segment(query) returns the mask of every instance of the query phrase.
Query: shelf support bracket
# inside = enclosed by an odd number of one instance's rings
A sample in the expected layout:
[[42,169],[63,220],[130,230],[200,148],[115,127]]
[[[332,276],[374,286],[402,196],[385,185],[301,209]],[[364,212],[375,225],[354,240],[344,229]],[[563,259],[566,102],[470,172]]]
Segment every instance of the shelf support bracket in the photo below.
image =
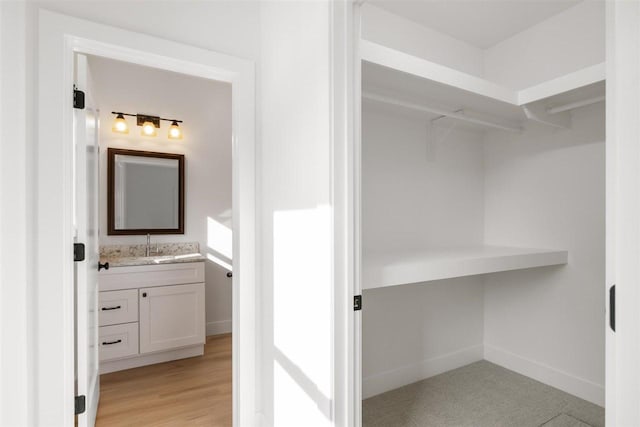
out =
[[571,117],[568,111],[551,115],[547,112],[546,108],[540,103],[531,103],[521,106],[528,120],[534,121],[549,126],[561,129],[567,129],[571,127]]

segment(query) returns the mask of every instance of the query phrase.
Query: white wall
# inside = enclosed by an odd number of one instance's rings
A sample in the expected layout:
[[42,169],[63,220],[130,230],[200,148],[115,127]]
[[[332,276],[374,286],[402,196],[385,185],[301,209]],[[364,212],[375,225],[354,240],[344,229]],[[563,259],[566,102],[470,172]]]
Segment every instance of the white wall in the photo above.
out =
[[258,37],[260,26],[260,14],[258,1],[217,0],[213,1],[182,1],[178,0],[160,1],[147,0],[115,2],[108,0],[27,0],[34,6],[33,10],[40,8],[88,20],[166,39],[218,52],[225,53],[247,59],[258,60],[260,49]]
[[0,354],[0,425],[29,425],[34,419],[30,412],[33,386],[32,364],[33,360],[31,330],[33,274],[29,270],[29,253],[33,247],[30,211],[33,205],[30,190],[32,168],[27,157],[31,152],[27,141],[32,135],[26,116],[28,97],[32,90],[27,85],[33,75],[27,64],[28,55],[26,50],[27,36],[24,26],[26,17],[24,2],[0,2],[0,208],[0,326],[1,349]]
[[364,39],[414,55],[473,75],[482,76],[483,70],[483,51],[473,46],[430,28],[425,27],[375,6],[365,3],[362,7],[362,23],[361,34]]
[[[362,193],[363,263],[367,263],[367,252],[414,248],[432,248],[482,244],[484,236],[484,178],[482,134],[439,127],[427,128],[425,117],[410,117],[365,104],[362,117],[362,154],[363,174]],[[363,394],[364,398],[482,359],[483,355],[483,277],[475,276],[466,278],[364,291],[362,352],[363,356]]]
[[573,111],[572,130],[555,131],[530,129],[521,136],[493,133],[487,135],[485,147],[485,237],[488,244],[565,249],[569,250],[569,263],[565,266],[502,273],[485,276],[485,341],[488,359],[600,404],[604,404],[604,276],[605,242],[604,108],[601,104]]
[[362,338],[362,352],[363,398],[367,398],[479,360],[483,360],[483,296],[482,277],[468,277],[368,290],[363,295],[364,300]]
[[488,79],[515,89],[522,89],[601,62],[605,61],[605,1],[583,1],[575,6],[507,39],[484,51],[484,76]]
[[363,107],[362,122],[362,162],[363,166],[362,209],[363,244],[365,251],[387,249],[393,250],[413,248],[422,249],[481,243],[483,239],[483,185],[482,134],[440,127],[428,128],[428,117],[409,117],[369,103]]
[[262,230],[262,253],[264,261],[260,297],[263,309],[260,326],[262,333],[261,361],[262,367],[263,424],[267,426],[314,426],[347,425],[347,387],[353,387],[337,371],[344,371],[344,351],[351,343],[339,340],[336,335],[345,336],[343,312],[333,307],[335,297],[337,307],[350,307],[339,295],[346,294],[346,285],[334,272],[345,267],[335,248],[347,239],[334,229],[341,220],[343,205],[335,200],[335,188],[347,187],[347,181],[336,178],[338,171],[344,175],[346,163],[336,162],[334,157],[347,147],[348,136],[338,131],[348,125],[343,103],[347,97],[345,91],[333,91],[333,84],[345,87],[352,79],[343,60],[333,49],[337,44],[342,50],[351,36],[346,28],[348,20],[347,2],[316,1],[312,2],[261,2],[262,155],[261,172],[262,213],[259,226]]
[[[152,242],[199,242],[201,253],[231,264],[231,260],[218,250],[228,244],[215,232],[220,226],[231,229],[231,86],[226,83],[197,78],[97,57],[90,57],[90,65],[100,109],[100,244],[144,244],[147,236],[107,236],[107,147],[181,154],[185,155],[185,234],[152,235]],[[232,281],[227,278],[225,269],[209,259],[205,261],[207,334],[231,332],[231,314]],[[156,138],[142,137],[134,117],[126,117],[130,130],[128,135],[116,134],[111,129],[114,117],[112,111],[149,114],[184,120],[182,124],[184,139],[170,141],[167,136],[169,122],[162,122]]]

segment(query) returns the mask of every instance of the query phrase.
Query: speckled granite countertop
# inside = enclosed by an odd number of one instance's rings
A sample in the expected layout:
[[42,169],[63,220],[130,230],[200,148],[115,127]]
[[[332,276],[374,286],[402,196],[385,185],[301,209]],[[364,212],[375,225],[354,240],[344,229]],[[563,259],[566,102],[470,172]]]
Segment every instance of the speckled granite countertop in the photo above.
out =
[[146,265],[199,262],[203,262],[206,258],[199,251],[199,245],[196,241],[191,243],[161,243],[151,245],[152,256],[145,256],[146,250],[146,244],[134,245],[109,245],[100,247],[100,258],[101,262],[109,262],[110,267],[116,267]]

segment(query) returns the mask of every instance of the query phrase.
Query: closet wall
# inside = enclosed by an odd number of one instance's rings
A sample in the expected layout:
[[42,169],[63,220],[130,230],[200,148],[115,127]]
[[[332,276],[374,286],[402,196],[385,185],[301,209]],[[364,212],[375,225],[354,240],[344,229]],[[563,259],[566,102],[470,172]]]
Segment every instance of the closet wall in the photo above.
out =
[[604,405],[604,321],[605,197],[604,143],[605,139],[604,107],[603,103],[572,111],[572,129],[557,131],[531,126],[521,136],[492,132],[485,136],[485,239],[489,244],[568,249],[569,261],[567,265],[492,274],[485,276],[484,342],[486,359],[599,404]]
[[[568,265],[499,273],[364,291],[363,332],[363,394],[365,398],[484,358],[598,404],[604,404],[604,103],[573,110],[571,129],[557,129],[527,121],[522,134],[450,128],[451,120],[432,128],[424,115],[399,113],[364,100],[362,115],[362,220],[363,258],[377,251],[482,244],[569,250]],[[522,89],[604,61],[604,5],[600,2],[583,2],[490,48],[480,49],[368,4],[362,8],[362,38],[516,89]]]
[[[363,252],[365,258],[379,251],[482,244],[484,217],[483,184],[484,167],[482,133],[428,127],[425,120],[388,111],[365,103],[362,116],[363,142],[362,160],[363,168],[362,201]],[[483,296],[481,276],[465,277],[422,284],[396,286],[365,291],[366,308],[363,312],[363,390],[366,397],[481,359],[483,354]]]
[[523,89],[550,79],[556,78],[592,65],[605,61],[605,1],[584,1],[487,49],[483,53],[483,76],[489,80],[517,89]]

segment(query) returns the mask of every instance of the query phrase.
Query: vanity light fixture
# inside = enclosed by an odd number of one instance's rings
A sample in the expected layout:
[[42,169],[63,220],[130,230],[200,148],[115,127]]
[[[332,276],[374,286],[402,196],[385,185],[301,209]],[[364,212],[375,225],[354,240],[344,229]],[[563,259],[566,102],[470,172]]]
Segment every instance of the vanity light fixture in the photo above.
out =
[[141,127],[141,135],[143,136],[154,137],[158,135],[157,129],[160,129],[160,121],[167,121],[171,122],[168,134],[168,138],[178,140],[183,138],[182,130],[178,124],[183,122],[182,120],[161,118],[162,117],[140,114],[132,114],[120,112],[111,112],[116,116],[111,130],[116,133],[127,134],[129,133],[128,125],[124,117],[125,116],[129,116],[136,117],[136,124]]
[[112,127],[112,131],[116,133],[127,134],[129,133],[129,130],[128,125],[122,113],[117,113],[116,119],[115,119]]
[[155,126],[153,122],[149,121],[145,121],[142,125],[142,130],[141,134],[144,136],[150,136],[154,137],[157,136],[156,126]]
[[168,134],[168,138],[171,139],[176,139],[178,140],[183,138],[183,136],[182,131],[178,124],[178,121],[174,120],[170,126]]

